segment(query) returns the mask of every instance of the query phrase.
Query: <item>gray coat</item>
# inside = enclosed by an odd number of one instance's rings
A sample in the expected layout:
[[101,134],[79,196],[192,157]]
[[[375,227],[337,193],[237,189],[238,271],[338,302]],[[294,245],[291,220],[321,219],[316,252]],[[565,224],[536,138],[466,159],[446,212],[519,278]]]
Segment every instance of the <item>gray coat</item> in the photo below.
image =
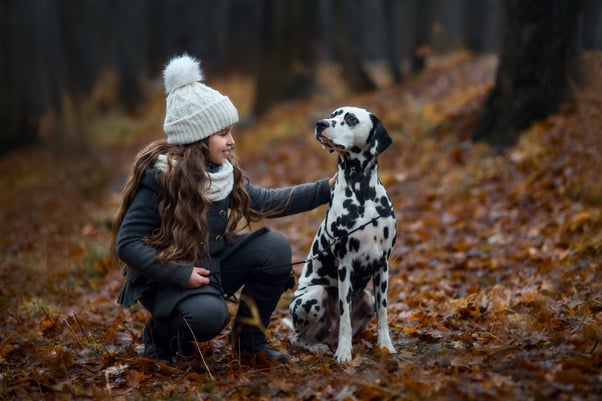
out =
[[[128,308],[141,298],[153,292],[161,292],[154,297],[161,300],[155,306],[154,316],[167,317],[179,300],[198,292],[211,292],[218,296],[224,296],[219,279],[220,261],[242,246],[250,239],[261,235],[267,231],[265,227],[252,233],[238,236],[232,245],[226,244],[224,240],[227,223],[227,214],[230,198],[215,202],[208,211],[207,218],[210,231],[209,240],[209,256],[201,261],[160,263],[155,258],[156,250],[144,242],[144,238],[160,227],[160,219],[158,208],[161,197],[161,188],[156,178],[157,170],[149,167],[144,173],[139,187],[119,229],[116,244],[116,253],[125,264],[124,273],[127,277],[117,301]],[[285,205],[290,194],[290,201],[280,216],[284,216],[310,210],[329,201],[330,197],[328,178],[312,183],[277,189],[268,189],[245,183],[250,197],[251,207],[257,210],[278,210]],[[188,290],[186,286],[194,266],[202,266],[217,274],[211,274],[212,285]]]

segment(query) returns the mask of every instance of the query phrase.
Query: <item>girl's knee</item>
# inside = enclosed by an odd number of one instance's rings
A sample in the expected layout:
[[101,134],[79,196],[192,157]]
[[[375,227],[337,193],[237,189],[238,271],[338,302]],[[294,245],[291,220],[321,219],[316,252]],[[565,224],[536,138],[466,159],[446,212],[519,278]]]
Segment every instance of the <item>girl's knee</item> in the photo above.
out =
[[201,295],[182,301],[180,308],[180,333],[185,337],[198,341],[207,341],[219,335],[229,321],[230,316],[226,302],[218,297],[211,295]]
[[271,231],[266,234],[265,241],[269,248],[272,259],[272,268],[279,273],[284,273],[288,274],[292,268],[291,264],[292,252],[291,246],[288,240],[285,236],[277,232]]

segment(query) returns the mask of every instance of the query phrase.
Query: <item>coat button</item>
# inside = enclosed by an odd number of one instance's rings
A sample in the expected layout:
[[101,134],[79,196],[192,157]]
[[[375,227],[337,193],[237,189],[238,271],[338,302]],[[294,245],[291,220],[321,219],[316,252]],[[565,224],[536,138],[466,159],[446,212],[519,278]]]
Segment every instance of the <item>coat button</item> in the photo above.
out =
[[220,210],[218,214],[219,216],[223,218],[226,217],[227,214],[225,210]]
[[216,235],[215,240],[216,242],[220,242],[222,240],[222,236],[220,235]]

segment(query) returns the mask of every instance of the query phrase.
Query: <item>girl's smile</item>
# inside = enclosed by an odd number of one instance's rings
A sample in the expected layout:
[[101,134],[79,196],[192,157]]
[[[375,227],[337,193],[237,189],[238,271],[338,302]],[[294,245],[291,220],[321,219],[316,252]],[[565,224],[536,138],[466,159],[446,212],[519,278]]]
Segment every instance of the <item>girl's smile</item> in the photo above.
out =
[[232,131],[231,127],[229,127],[212,135],[208,139],[208,145],[209,151],[208,160],[215,164],[221,165],[231,156],[231,152],[235,145],[235,141],[232,135]]

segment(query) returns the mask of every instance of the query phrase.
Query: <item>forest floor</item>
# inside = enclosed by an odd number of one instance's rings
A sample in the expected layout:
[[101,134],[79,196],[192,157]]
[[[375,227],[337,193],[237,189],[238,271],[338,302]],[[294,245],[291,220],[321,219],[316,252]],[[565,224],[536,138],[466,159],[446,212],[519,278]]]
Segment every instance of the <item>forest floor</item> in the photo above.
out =
[[[291,292],[286,292],[270,324],[271,343],[292,355],[289,364],[239,360],[233,355],[224,335],[199,346],[200,356],[172,365],[141,357],[141,330],[149,314],[140,306],[124,309],[115,303],[123,279],[120,270],[109,258],[110,226],[130,164],[141,145],[160,137],[164,100],[159,92],[133,118],[117,111],[89,119],[90,140],[84,150],[74,153],[41,146],[11,153],[0,160],[0,250],[0,400],[201,400],[208,399],[252,400],[597,400],[602,392],[602,250],[602,83],[594,79],[577,90],[576,102],[525,131],[518,145],[501,155],[469,139],[486,93],[492,87],[496,59],[456,53],[431,64],[425,72],[398,85],[383,84],[376,92],[350,96],[328,68],[313,98],[278,105],[267,116],[235,130],[238,157],[252,183],[278,187],[333,175],[337,158],[323,150],[313,138],[313,123],[344,103],[368,108],[381,118],[395,142],[380,158],[380,174],[393,199],[397,216],[397,243],[390,260],[389,322],[397,354],[388,354],[375,347],[375,321],[354,341],[353,362],[338,365],[331,354],[313,356],[291,345],[292,333],[286,323]],[[294,262],[303,259],[326,208],[322,207],[308,213],[261,223],[284,233],[292,242]],[[243,116],[249,108],[252,86],[247,79],[237,77],[212,83],[237,103]],[[587,65],[593,76],[602,77],[600,65],[594,60]]]

